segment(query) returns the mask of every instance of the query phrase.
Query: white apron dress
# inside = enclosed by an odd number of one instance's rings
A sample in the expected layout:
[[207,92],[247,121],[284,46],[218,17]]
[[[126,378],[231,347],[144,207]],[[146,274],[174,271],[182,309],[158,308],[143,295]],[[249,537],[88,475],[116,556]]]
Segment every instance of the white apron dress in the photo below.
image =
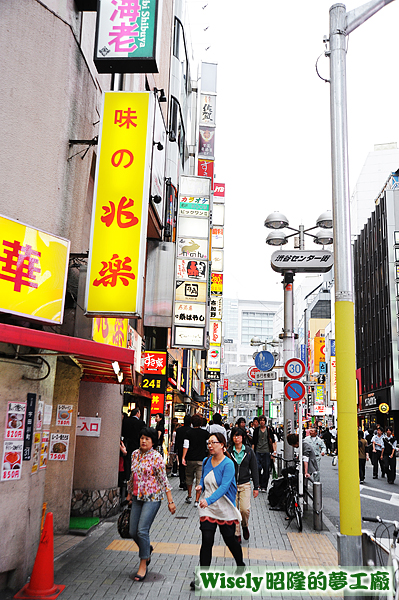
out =
[[[224,524],[241,523],[241,515],[239,511],[225,495],[215,502],[205,508],[199,507],[200,522],[206,520],[220,524]],[[219,488],[213,470],[211,470],[206,476],[204,480],[205,488],[205,499],[209,497]]]

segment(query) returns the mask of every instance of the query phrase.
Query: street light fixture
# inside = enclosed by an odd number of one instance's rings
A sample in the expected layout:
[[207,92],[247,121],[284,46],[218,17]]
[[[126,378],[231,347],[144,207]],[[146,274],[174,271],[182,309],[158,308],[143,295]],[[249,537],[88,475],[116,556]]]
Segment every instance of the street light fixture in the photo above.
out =
[[[290,227],[288,219],[281,213],[277,212],[272,213],[267,216],[264,222],[265,227],[273,230],[268,235],[266,239],[266,244],[274,246],[281,246],[287,243],[288,239],[294,235],[299,234],[299,249],[304,250],[304,234],[308,235],[313,238],[315,243],[321,245],[328,245],[333,243],[332,232],[318,232],[314,234],[308,233],[318,227],[322,229],[332,229],[332,212],[328,209],[317,218],[316,225],[305,230],[303,224],[297,229]],[[279,230],[286,228],[294,232],[288,235],[284,232]]]

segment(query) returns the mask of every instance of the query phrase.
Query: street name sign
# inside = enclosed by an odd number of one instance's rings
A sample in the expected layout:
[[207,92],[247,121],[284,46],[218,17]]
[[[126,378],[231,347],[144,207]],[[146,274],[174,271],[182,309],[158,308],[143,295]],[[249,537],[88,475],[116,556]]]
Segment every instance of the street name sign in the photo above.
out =
[[255,373],[255,381],[274,380],[278,379],[277,378],[277,372],[275,371],[260,371]]
[[286,271],[291,271],[295,273],[304,272],[327,272],[333,267],[333,255],[330,251],[324,250],[316,250],[312,251],[300,250],[280,250],[273,253],[271,259],[271,265],[273,270],[277,272],[283,273]]

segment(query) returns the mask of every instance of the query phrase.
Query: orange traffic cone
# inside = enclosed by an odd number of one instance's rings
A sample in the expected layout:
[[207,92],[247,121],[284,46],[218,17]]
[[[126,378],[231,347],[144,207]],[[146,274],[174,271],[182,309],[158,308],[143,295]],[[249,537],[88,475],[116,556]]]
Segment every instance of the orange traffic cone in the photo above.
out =
[[54,600],[65,589],[65,585],[54,585],[54,553],[53,530],[53,512],[47,514],[38,549],[30,581],[13,597],[17,599],[42,600]]

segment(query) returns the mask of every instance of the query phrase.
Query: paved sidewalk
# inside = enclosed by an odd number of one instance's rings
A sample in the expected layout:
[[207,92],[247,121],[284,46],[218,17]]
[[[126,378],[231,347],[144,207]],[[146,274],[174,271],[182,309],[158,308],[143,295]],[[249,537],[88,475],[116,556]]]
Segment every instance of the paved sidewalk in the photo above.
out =
[[[171,483],[177,510],[173,517],[168,511],[166,502],[162,503],[151,530],[151,543],[155,546],[152,560],[145,582],[133,582],[128,576],[135,574],[139,563],[137,546],[130,540],[121,540],[116,530],[116,519],[104,522],[79,543],[61,554],[55,561],[55,583],[67,585],[59,600],[139,600],[154,599],[160,596],[164,599],[183,600],[197,596],[189,588],[198,559],[201,538],[199,528],[198,512],[194,505],[185,504],[186,493],[178,489],[178,479],[171,478]],[[334,534],[327,530],[317,534],[312,529],[312,512],[305,514],[303,533],[299,533],[293,521],[288,528],[284,512],[268,510],[267,494],[260,494],[256,500],[252,499],[250,522],[250,540],[242,542],[246,566],[265,566],[269,569],[285,567],[337,565],[337,557]],[[234,565],[234,561],[217,531],[212,564],[222,567]],[[203,597],[210,597],[211,593],[203,592]],[[273,595],[272,598],[283,598],[288,596]],[[297,599],[310,596],[291,596]],[[320,596],[311,596],[315,600]]]

